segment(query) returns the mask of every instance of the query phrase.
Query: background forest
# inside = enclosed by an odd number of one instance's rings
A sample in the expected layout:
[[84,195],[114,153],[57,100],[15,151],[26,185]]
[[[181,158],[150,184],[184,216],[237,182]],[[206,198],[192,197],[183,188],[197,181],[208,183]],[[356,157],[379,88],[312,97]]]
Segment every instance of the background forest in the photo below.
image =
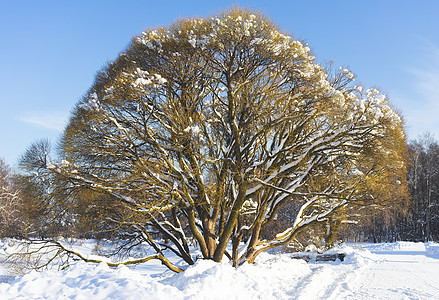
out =
[[[35,182],[30,175],[16,174],[0,159],[0,199],[1,203],[0,218],[0,230],[2,237],[13,237],[22,238],[26,237],[45,238],[60,236],[81,237],[107,237],[115,234],[105,231],[105,216],[108,211],[104,198],[97,202],[93,201],[93,197],[85,193],[75,201],[66,203],[45,192],[44,182]],[[362,217],[362,222],[355,224],[350,223],[340,224],[336,239],[346,241],[390,242],[402,240],[409,241],[439,241],[439,144],[431,135],[427,134],[422,137],[408,143],[407,170],[407,179],[409,196],[399,203],[397,207],[388,208]],[[289,211],[295,209],[292,207],[285,210],[283,215],[279,216],[278,226],[282,226],[282,222],[289,219]],[[48,147],[48,142],[41,142]],[[326,231],[321,229],[321,236]]]

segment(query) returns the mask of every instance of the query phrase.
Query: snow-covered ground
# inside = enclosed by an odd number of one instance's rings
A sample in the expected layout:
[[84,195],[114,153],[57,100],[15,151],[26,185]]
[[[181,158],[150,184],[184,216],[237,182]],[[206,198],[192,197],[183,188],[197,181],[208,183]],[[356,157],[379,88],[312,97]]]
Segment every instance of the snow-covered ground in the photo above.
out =
[[[124,266],[113,269],[102,263],[98,265],[76,262],[63,271],[47,270],[40,272],[33,271],[25,275],[12,276],[5,264],[0,264],[0,274],[5,282],[0,284],[0,299],[7,299],[176,299],[350,299],[439,299],[439,243],[419,243],[399,242],[390,244],[349,244],[341,246],[335,251],[347,253],[344,262],[307,262],[291,258],[291,254],[261,254],[254,265],[245,265],[235,270],[229,263],[216,264],[210,261],[200,260],[184,272],[177,274],[168,271],[157,262],[137,266],[129,268]],[[5,255],[14,248],[10,241],[3,241],[1,245],[0,257]],[[93,249],[93,241],[79,243],[79,247]]]

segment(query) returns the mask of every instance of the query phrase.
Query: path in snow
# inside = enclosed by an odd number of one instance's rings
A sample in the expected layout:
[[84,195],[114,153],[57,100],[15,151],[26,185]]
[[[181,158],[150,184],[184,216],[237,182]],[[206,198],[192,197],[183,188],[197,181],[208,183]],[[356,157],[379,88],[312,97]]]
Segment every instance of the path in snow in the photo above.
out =
[[[312,277],[322,277],[323,269],[329,274],[324,277],[332,275],[333,281],[323,280],[327,285],[323,286],[318,296],[325,299],[439,299],[439,261],[438,248],[432,249],[427,245],[427,250],[423,243],[412,243],[400,242],[392,244],[375,244],[364,246],[376,256],[363,262],[365,264],[339,265],[334,265],[328,268],[315,264]],[[312,288],[312,284],[306,287]]]

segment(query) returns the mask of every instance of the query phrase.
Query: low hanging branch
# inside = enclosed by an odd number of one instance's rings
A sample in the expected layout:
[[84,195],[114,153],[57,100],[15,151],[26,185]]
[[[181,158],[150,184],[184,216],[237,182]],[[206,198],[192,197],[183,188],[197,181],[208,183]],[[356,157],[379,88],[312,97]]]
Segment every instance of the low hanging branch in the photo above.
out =
[[28,255],[38,255],[42,256],[47,255],[51,257],[48,260],[37,267],[37,269],[45,268],[57,259],[61,259],[63,266],[64,264],[63,270],[69,266],[68,262],[70,257],[76,258],[88,263],[96,263],[98,264],[104,262],[110,267],[117,267],[124,264],[125,266],[144,263],[154,259],[160,260],[162,264],[174,272],[179,273],[183,271],[183,270],[174,265],[162,254],[158,254],[152,255],[142,258],[117,262],[112,262],[107,259],[88,258],[86,255],[68,248],[59,241],[51,240],[38,241],[34,240],[28,242],[28,247],[35,248],[22,253],[14,254],[19,256]]

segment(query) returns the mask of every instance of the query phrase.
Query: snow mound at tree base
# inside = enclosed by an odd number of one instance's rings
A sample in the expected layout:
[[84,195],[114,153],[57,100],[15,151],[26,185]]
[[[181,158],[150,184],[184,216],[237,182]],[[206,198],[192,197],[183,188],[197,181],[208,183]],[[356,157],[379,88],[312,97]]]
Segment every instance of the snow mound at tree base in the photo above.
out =
[[287,299],[294,290],[291,290],[297,283],[300,278],[307,274],[312,273],[309,267],[304,261],[298,260],[294,260],[286,256],[277,256],[265,254],[253,265],[246,264],[236,269],[232,267],[229,263],[224,263],[220,264],[207,260],[198,261],[195,265],[188,268],[184,273],[175,275],[160,281],[178,288],[185,297],[200,299],[255,299],[259,298],[266,299]]

